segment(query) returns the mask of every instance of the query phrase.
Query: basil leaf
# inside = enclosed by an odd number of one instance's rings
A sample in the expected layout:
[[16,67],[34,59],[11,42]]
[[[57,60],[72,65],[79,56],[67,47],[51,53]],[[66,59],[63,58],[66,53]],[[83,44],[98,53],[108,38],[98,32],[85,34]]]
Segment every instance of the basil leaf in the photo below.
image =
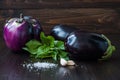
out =
[[39,48],[37,47],[41,45],[42,44],[38,41],[36,40],[32,40],[28,42],[24,45],[26,45],[28,49],[34,49]]
[[68,53],[64,51],[60,51],[60,55],[59,53],[60,58],[64,58],[65,60],[69,60],[68,55]]
[[58,52],[57,51],[53,51],[52,56],[52,57],[56,62],[58,59]]
[[61,58],[65,58],[63,59],[68,60],[69,59],[67,54],[69,53],[65,52],[64,42],[62,41],[55,40],[53,36],[47,36],[42,32],[41,31],[40,38],[41,41],[33,40],[30,41],[25,44],[26,47],[22,48],[27,51],[32,55],[29,56],[36,58],[51,58],[55,60],[56,61],[60,59]]
[[38,49],[30,49],[26,47],[24,47],[23,50],[25,50],[32,54],[33,56],[33,54],[37,54],[36,50]]
[[63,41],[54,41],[55,45],[55,47],[56,47],[62,50],[65,50],[64,43]]
[[38,48],[36,58],[39,57],[43,55],[47,55],[49,50],[51,49],[47,46],[45,45],[44,45],[42,46],[41,46]]
[[41,31],[40,37],[42,44],[49,46],[54,47],[54,39],[55,41],[54,37],[50,36],[44,36],[46,35],[42,32]]
[[28,42],[24,45],[28,47],[24,47],[22,48],[32,54],[38,54],[36,52],[37,48],[42,44],[38,41],[36,40],[32,40]]

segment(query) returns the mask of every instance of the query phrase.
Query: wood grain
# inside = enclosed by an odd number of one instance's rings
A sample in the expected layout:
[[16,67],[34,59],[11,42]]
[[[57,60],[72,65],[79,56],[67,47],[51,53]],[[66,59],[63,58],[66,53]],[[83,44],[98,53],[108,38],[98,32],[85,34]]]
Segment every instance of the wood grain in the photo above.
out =
[[[107,35],[114,45],[115,45],[117,49],[114,53],[110,59],[111,60],[99,62],[100,61],[92,61],[94,62],[86,61],[80,61],[76,62],[77,64],[77,66],[71,66],[63,67],[59,65],[56,67],[51,69],[47,69],[43,70],[41,69],[38,71],[37,71],[34,69],[30,70],[30,68],[24,67],[23,68],[23,64],[27,64],[31,63],[31,60],[27,54],[20,52],[22,53],[14,53],[9,50],[4,43],[0,36],[0,40],[0,74],[0,80],[33,80],[81,80],[79,79],[84,80],[120,80],[120,75],[119,77],[120,69],[119,71],[120,63],[120,53],[119,55],[120,49],[119,51],[120,45],[119,41],[120,39],[120,35],[116,35],[117,34],[113,35]],[[47,62],[49,62],[48,60]]]
[[44,30],[45,30],[45,32],[49,33],[52,27],[57,24],[62,24],[71,25],[83,30],[87,30],[92,31],[103,33],[119,33],[119,21],[120,17],[118,12],[116,10],[108,8],[107,9],[105,8],[80,8],[78,9],[31,9],[33,10],[25,9],[20,9],[16,10],[12,9],[6,10],[1,10],[0,15],[0,21],[1,25],[3,25],[7,19],[14,17],[19,17],[19,14],[22,13],[25,15],[29,15],[32,16],[40,21],[42,25]]
[[8,1],[10,0],[4,0],[6,1],[1,0],[0,10],[1,9],[22,9],[20,8],[25,9],[40,9],[41,7],[41,9],[45,8],[54,9],[58,8],[56,9],[61,8],[91,8],[89,7],[93,8],[97,8],[95,7],[100,8],[116,8],[120,7],[120,1],[118,0],[113,0],[115,1],[111,0],[68,0],[70,1],[66,0],[49,0],[51,1],[47,0],[12,0]]
[[58,24],[64,24],[71,25],[83,30],[87,30],[102,33],[119,33],[120,26],[119,21],[120,23],[120,15],[119,0],[113,0],[115,1],[109,0],[68,0],[50,0],[52,1],[46,0],[8,0],[1,0],[0,3],[0,22],[1,28],[0,30],[2,31],[4,25],[6,20],[13,17],[19,17],[19,14],[22,13],[25,15],[29,15],[32,16],[40,21],[42,25],[45,32],[50,33],[51,28],[55,25]]

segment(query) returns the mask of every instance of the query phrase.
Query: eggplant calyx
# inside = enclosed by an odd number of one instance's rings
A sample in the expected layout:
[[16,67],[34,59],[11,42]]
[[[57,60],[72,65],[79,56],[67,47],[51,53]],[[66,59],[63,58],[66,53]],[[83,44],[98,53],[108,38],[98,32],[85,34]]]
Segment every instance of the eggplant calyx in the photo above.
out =
[[20,17],[17,21],[18,23],[22,23],[23,21],[23,14],[21,12]]
[[102,37],[106,39],[108,44],[108,47],[104,54],[100,60],[105,60],[109,59],[112,55],[113,51],[115,51],[116,47],[115,49],[115,46],[112,45],[110,40],[104,35],[102,33]]

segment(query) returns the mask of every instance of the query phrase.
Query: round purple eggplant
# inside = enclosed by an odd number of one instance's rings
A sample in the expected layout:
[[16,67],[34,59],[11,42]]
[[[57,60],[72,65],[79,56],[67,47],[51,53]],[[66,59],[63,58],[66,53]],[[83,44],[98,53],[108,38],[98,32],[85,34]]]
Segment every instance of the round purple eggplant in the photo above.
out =
[[29,39],[30,41],[31,35],[32,27],[30,27],[28,22],[25,21],[19,22],[19,18],[13,18],[11,19],[6,23],[4,27],[4,31],[2,32],[4,32],[3,36],[4,34],[4,39],[7,46],[9,48],[14,51],[20,50]]
[[51,33],[52,37],[53,35],[55,39],[65,41],[66,37],[72,32],[78,29],[76,28],[71,26],[59,24],[57,25],[56,25],[52,28]]
[[82,60],[103,60],[107,59],[111,57],[112,53],[115,49],[115,48],[116,47],[112,46],[110,41],[107,37],[102,34],[93,33],[84,31],[77,30],[79,31],[75,31],[70,34],[67,38],[65,42],[65,45],[66,49],[69,53],[69,57],[74,60],[79,60],[77,61]]
[[40,32],[42,31],[41,25],[40,25],[38,21],[29,17],[27,19],[25,18],[21,15],[20,14],[20,18],[12,18],[8,21],[7,22],[4,27],[3,34],[5,42],[8,48],[12,50],[13,51],[17,51],[21,50],[23,46],[24,46],[26,42],[32,39],[39,39]]

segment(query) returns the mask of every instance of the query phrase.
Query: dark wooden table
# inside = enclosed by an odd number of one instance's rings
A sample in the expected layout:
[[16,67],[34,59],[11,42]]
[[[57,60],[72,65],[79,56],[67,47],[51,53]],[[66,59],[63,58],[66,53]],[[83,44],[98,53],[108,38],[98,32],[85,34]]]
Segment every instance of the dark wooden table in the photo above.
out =
[[9,50],[6,46],[2,37],[2,35],[1,34],[0,41],[0,80],[120,80],[120,53],[119,55],[120,49],[120,35],[112,34],[114,35],[107,35],[111,40],[114,45],[115,45],[117,50],[114,53],[110,60],[101,62],[91,61],[92,62],[85,61],[81,61],[77,62],[77,66],[61,67],[63,66],[58,65],[58,66],[51,69],[48,69],[50,68],[44,70],[40,69],[39,71],[35,71],[34,69],[30,70],[26,67],[23,67],[23,65],[25,62],[30,63],[30,59],[27,54],[20,52],[22,53],[14,53]]

